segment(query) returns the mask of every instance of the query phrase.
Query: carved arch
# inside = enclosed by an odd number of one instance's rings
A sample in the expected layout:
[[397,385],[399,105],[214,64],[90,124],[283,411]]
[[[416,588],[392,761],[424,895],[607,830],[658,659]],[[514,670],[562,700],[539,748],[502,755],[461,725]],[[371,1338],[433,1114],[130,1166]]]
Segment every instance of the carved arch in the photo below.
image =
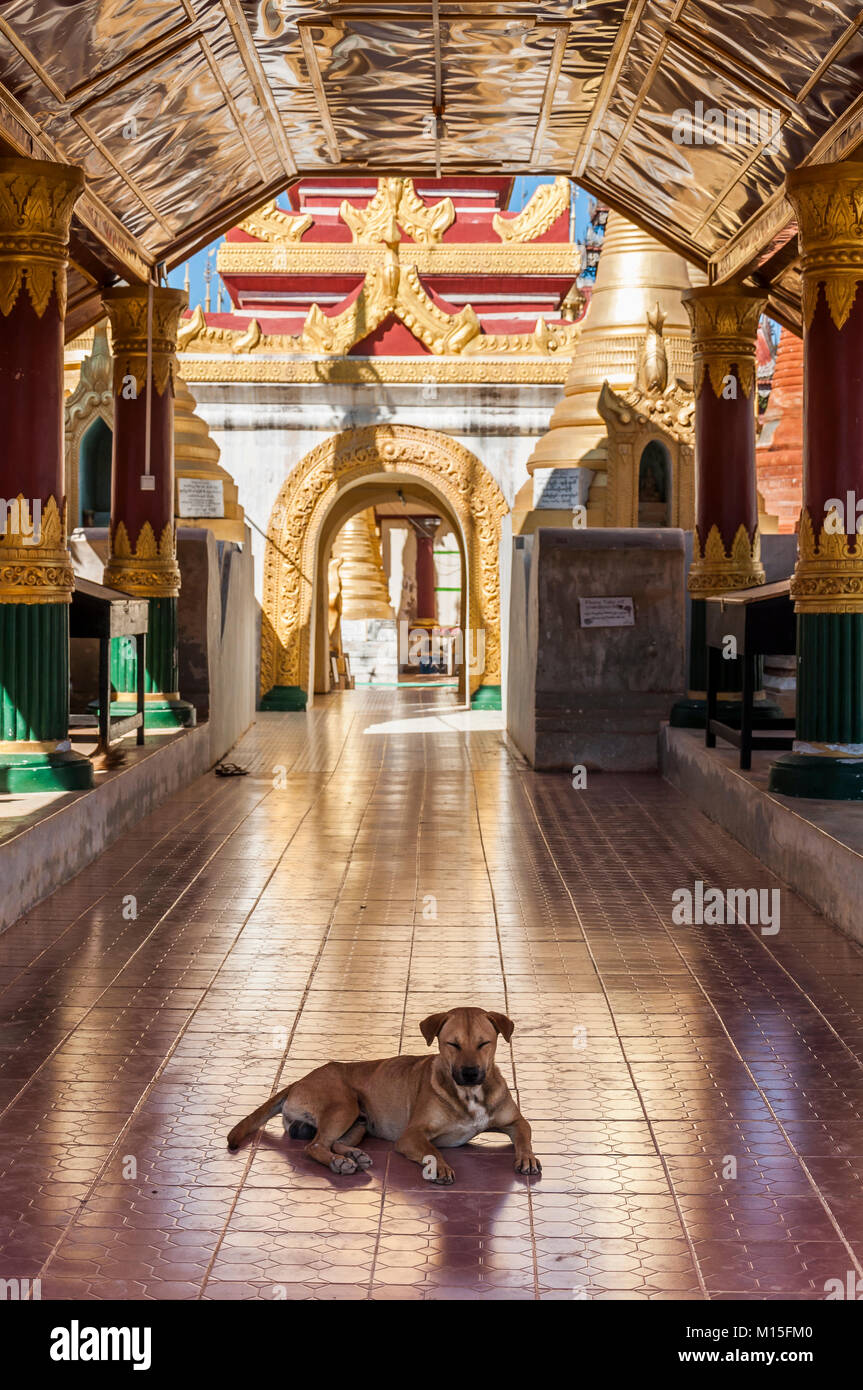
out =
[[470,676],[471,692],[481,685],[500,685],[501,673],[499,542],[501,523],[508,510],[503,494],[478,457],[447,435],[413,426],[384,425],[342,432],[324,441],[305,456],[283,484],[270,519],[265,556],[261,664],[261,694],[275,687],[309,688],[314,585],[319,537],[329,511],[340,492],[362,480],[384,474],[419,479],[442,496],[461,527],[465,546],[468,581],[468,622],[475,632],[484,632],[485,658],[483,673]]

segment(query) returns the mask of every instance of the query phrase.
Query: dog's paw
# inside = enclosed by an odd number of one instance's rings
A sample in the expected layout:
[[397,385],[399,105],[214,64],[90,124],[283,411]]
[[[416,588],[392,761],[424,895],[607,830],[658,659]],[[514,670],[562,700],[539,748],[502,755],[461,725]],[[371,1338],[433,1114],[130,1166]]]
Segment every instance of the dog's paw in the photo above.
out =
[[438,1185],[451,1185],[455,1180],[455,1172],[446,1162],[438,1162],[432,1172],[427,1175],[427,1179]]
[[333,1172],[342,1175],[350,1174],[357,1171],[357,1165],[352,1158],[345,1155],[333,1155],[330,1161],[330,1167]]
[[528,1152],[517,1155],[515,1159],[514,1166],[516,1172],[533,1175],[540,1174],[542,1170],[540,1161],[535,1156],[532,1152]]
[[348,1151],[348,1155],[359,1169],[367,1169],[374,1165],[372,1159],[364,1150],[352,1148]]

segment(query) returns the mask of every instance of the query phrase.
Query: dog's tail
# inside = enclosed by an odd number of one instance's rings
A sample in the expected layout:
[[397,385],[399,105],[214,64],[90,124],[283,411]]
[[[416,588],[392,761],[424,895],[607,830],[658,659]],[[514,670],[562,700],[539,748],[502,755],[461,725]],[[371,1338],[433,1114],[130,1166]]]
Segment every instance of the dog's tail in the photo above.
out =
[[280,1111],[290,1089],[290,1085],[274,1096],[253,1112],[238,1123],[230,1132],[227,1139],[227,1147],[234,1152],[247,1137],[265,1124]]

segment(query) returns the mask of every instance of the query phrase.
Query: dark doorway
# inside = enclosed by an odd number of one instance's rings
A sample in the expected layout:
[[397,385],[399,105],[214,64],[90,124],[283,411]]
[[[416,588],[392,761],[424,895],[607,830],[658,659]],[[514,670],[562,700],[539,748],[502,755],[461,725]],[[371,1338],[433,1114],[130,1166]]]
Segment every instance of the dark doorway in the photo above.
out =
[[642,451],[639,467],[638,494],[638,527],[661,527],[669,525],[671,470],[671,460],[667,449],[659,440],[651,440]]

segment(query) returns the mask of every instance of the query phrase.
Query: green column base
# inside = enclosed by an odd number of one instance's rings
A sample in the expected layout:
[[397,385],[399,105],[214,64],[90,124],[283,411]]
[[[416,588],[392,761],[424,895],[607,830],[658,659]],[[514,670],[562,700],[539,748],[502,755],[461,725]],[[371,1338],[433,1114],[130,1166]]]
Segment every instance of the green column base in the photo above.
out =
[[291,712],[304,711],[307,706],[307,693],[299,686],[273,686],[261,700],[260,707],[261,711],[287,711]]
[[[190,728],[196,726],[196,708],[185,700],[158,700],[148,699],[145,703],[145,729],[165,729],[183,727]],[[137,713],[137,705],[134,701],[128,702],[119,699],[111,703],[111,717],[123,718]]]
[[[184,700],[160,700],[148,699],[145,703],[145,730],[169,729],[183,727],[194,727],[196,723],[196,711],[194,706]],[[118,699],[112,702],[110,708],[111,718],[124,718],[137,714],[137,704],[135,700],[121,695]],[[87,711],[99,717],[99,702],[93,701],[88,704]]]
[[82,754],[72,751],[49,753],[22,752],[0,754],[0,792],[38,794],[87,790],[94,786],[94,775],[92,762]]
[[863,758],[846,758],[795,753],[781,755],[771,766],[768,781],[768,791],[783,796],[825,800],[863,800]]
[[[687,697],[676,702],[672,708],[669,722],[672,727],[704,730],[706,726],[706,699]],[[755,726],[785,717],[781,706],[771,700],[755,700],[753,707]],[[738,727],[741,719],[742,700],[719,700],[717,715],[732,727]]]
[[474,710],[491,710],[500,711],[502,707],[502,690],[500,685],[482,685],[476,690],[471,698],[470,707]]

